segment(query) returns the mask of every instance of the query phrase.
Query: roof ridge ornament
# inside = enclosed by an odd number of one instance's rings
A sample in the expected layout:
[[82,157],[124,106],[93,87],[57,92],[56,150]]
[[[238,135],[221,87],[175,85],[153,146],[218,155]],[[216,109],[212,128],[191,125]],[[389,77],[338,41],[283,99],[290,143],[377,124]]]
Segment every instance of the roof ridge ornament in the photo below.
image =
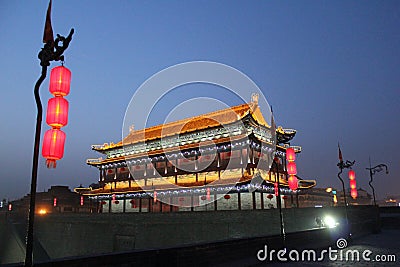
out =
[[251,98],[251,102],[255,104],[256,105],[258,105],[259,95],[258,93],[252,93]]

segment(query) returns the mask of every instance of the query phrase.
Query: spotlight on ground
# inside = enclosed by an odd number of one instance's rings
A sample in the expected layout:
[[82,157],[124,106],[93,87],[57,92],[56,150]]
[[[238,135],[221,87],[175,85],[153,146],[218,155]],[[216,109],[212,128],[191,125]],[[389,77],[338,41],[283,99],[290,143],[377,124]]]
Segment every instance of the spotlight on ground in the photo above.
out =
[[336,222],[335,218],[331,217],[333,216],[328,215],[326,217],[325,215],[323,222],[324,220],[324,225],[329,228],[333,228],[337,226],[338,224],[338,222]]

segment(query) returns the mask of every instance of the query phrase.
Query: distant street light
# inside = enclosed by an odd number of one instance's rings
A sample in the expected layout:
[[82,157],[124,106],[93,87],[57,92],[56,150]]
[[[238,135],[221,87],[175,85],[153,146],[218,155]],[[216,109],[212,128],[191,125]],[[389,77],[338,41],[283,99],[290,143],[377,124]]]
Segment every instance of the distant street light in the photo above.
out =
[[333,200],[333,206],[336,206],[337,202],[337,190],[331,187],[327,187],[325,191],[328,193],[332,193],[332,198],[333,196],[332,202]]
[[332,192],[333,189],[331,187],[327,187],[329,188],[326,188],[326,192],[328,193]]
[[[57,38],[54,40],[52,27],[51,24],[51,0],[50,0],[49,5],[47,10],[43,41],[45,44],[38,55],[42,69],[41,71],[41,75],[37,81],[34,88],[34,94],[37,107],[37,113],[35,137],[32,169],[31,182],[30,199],[28,221],[26,240],[26,245],[25,266],[33,266],[33,230],[35,214],[35,204],[37,181],[38,160],[39,152],[41,129],[43,108],[42,107],[39,91],[40,86],[45,79],[47,74],[47,68],[50,64],[51,61],[64,61],[63,53],[68,47],[75,29],[72,29],[66,38],[57,34]],[[61,41],[62,45],[58,45]]]
[[373,194],[374,205],[376,206],[376,200],[374,187],[372,185],[373,179],[373,175],[378,172],[382,171],[384,167],[386,170],[386,174],[388,174],[388,168],[386,164],[380,164],[374,167],[371,167],[371,162],[369,159],[370,166],[369,168],[365,168],[370,171],[370,179],[369,184],[372,190]]

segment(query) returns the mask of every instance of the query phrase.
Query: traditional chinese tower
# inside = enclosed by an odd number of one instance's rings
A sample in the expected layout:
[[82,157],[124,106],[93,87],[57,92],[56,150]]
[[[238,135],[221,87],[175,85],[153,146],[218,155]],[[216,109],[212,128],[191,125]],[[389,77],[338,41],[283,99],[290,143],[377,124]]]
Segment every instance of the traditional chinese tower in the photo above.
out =
[[[105,158],[87,159],[87,164],[99,168],[99,185],[84,190],[80,189],[80,193],[88,196],[97,206],[98,212],[159,212],[208,210],[263,209],[276,207],[276,198],[273,185],[279,183],[282,198],[292,193],[288,186],[285,152],[290,145],[286,144],[296,135],[296,130],[286,130],[269,125],[264,118],[258,105],[258,97],[253,95],[252,102],[186,119],[138,130],[132,130],[121,142],[99,145],[93,145],[92,149],[105,155]],[[315,181],[299,179],[298,189],[309,188],[315,186]],[[297,153],[301,152],[301,147],[293,147]],[[270,168],[273,159],[276,163]],[[276,141],[272,138],[275,131]]]

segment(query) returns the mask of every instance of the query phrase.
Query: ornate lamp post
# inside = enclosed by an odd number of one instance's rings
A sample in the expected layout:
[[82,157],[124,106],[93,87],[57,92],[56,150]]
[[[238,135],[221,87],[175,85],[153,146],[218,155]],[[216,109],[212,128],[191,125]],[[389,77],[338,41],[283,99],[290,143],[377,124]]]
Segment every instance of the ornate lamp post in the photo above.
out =
[[[340,175],[342,174],[344,168],[351,168],[355,163],[355,161],[351,162],[351,161],[346,160],[346,162],[343,161],[342,152],[341,154],[340,145],[339,148],[339,163],[336,165],[338,166],[340,170],[337,176],[339,176],[338,177],[342,184],[343,196],[344,198],[345,210],[346,224],[349,225],[347,207],[347,203],[345,187],[344,182]],[[351,232],[350,235],[349,237],[351,237]]]
[[376,202],[375,193],[374,187],[372,185],[373,179],[373,175],[378,172],[382,171],[384,167],[386,170],[386,174],[388,174],[388,168],[386,164],[380,164],[374,167],[371,167],[371,161],[369,161],[370,165],[370,167],[365,169],[369,170],[370,176],[369,186],[371,187],[373,194],[374,205],[376,206]]
[[[339,163],[336,165],[338,166],[340,170],[338,174],[338,177],[342,184],[342,188],[344,197],[344,203],[346,208],[347,206],[347,202],[345,188],[344,182],[340,175],[342,174],[343,170],[343,169],[347,168],[351,168],[355,163],[355,161],[351,162],[351,161],[346,160],[346,162],[343,161],[342,153],[340,147],[339,148]],[[346,215],[347,217],[347,213],[346,211]]]
[[47,11],[46,22],[43,40],[45,44],[38,55],[42,69],[41,71],[41,75],[37,81],[34,88],[34,94],[37,107],[37,114],[35,136],[32,170],[31,181],[30,200],[27,231],[26,240],[26,247],[25,266],[33,266],[33,233],[35,206],[37,179],[38,161],[40,140],[42,119],[43,110],[39,93],[39,89],[47,74],[47,68],[50,64],[51,61],[64,61],[63,53],[68,47],[75,29],[72,29],[66,38],[58,34],[56,39],[53,41],[53,34],[50,17],[51,9],[51,0]]

